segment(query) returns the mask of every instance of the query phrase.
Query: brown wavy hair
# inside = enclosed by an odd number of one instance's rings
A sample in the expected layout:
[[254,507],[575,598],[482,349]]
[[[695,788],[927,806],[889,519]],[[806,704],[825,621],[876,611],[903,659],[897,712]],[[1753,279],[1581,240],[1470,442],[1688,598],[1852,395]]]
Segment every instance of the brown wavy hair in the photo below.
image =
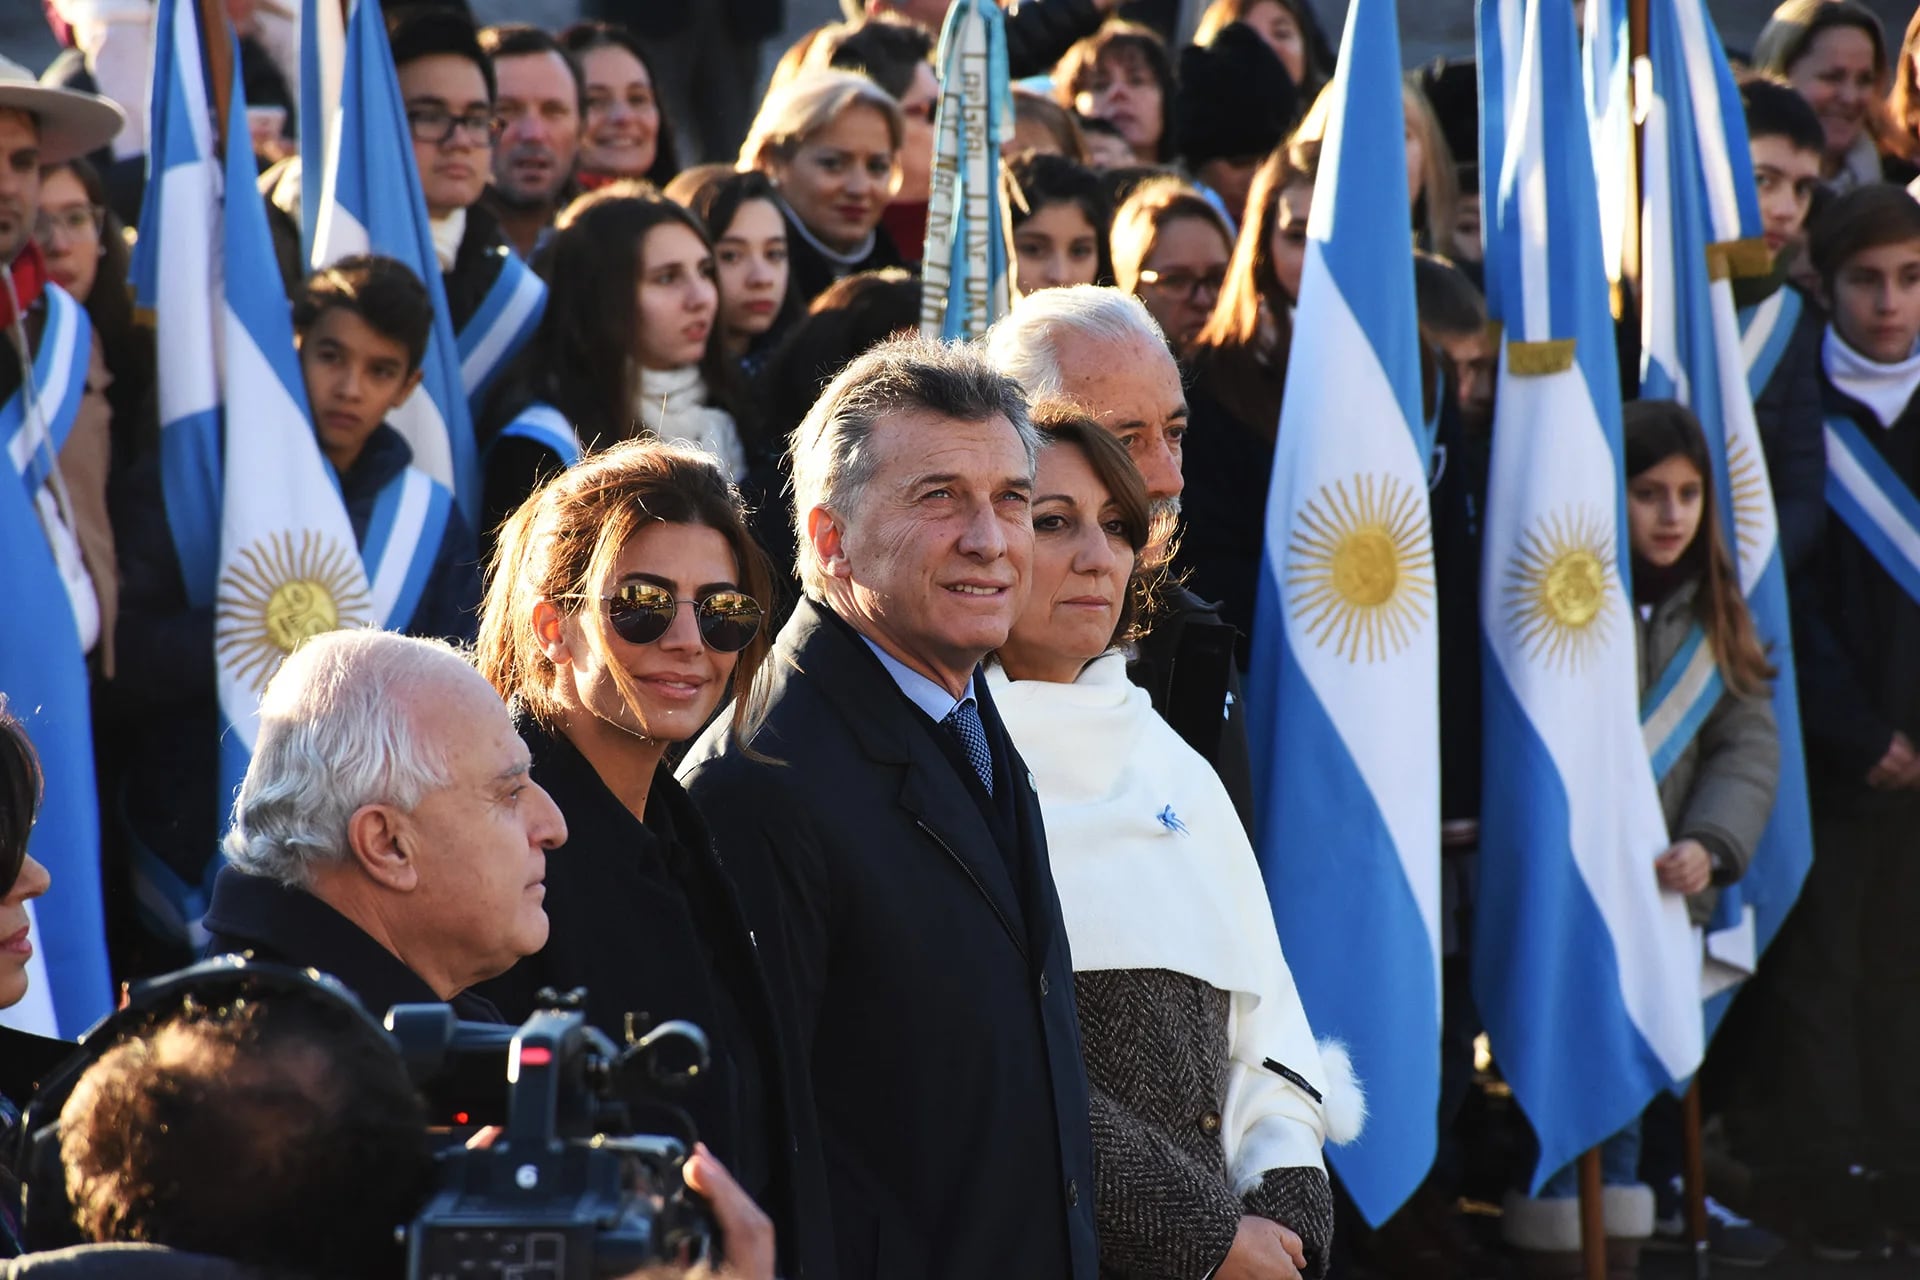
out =
[[1679,564],[1700,573],[1701,584],[1694,601],[1695,615],[1705,634],[1726,685],[1739,696],[1764,695],[1777,672],[1768,659],[1739,586],[1739,578],[1720,527],[1713,481],[1714,472],[1703,429],[1694,414],[1682,404],[1667,400],[1635,400],[1623,406],[1624,469],[1628,480],[1675,456],[1686,457],[1704,481],[1700,527]]
[[[637,687],[612,654],[605,611],[597,606],[599,588],[627,543],[650,523],[686,524],[708,527],[724,536],[737,561],[741,589],[769,609],[772,579],[765,554],[750,535],[740,495],[705,452],[652,439],[621,441],[556,475],[536,490],[502,526],[487,573],[475,658],[478,670],[516,711],[524,711],[548,728],[556,728],[565,710],[554,693],[555,673],[532,626],[535,606],[545,600],[565,615],[586,617],[586,633],[629,708],[637,706]],[[739,655],[733,676],[735,732],[742,734],[751,721],[755,677],[771,647],[765,626]]]
[[1110,495],[1134,556],[1126,592],[1109,645],[1136,640],[1144,635],[1167,584],[1167,567],[1178,518],[1171,508],[1156,509],[1149,498],[1144,481],[1123,444],[1070,401],[1056,399],[1037,403],[1032,412],[1032,423],[1041,436],[1041,449],[1061,445],[1077,449]]

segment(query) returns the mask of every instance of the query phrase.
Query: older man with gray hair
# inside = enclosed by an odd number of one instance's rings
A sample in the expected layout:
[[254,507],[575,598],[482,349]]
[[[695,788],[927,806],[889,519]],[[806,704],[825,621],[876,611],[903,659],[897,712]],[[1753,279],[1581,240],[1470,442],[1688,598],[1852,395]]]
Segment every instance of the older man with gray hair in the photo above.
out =
[[697,743],[680,773],[741,887],[764,947],[778,938],[799,1057],[808,1062],[824,1148],[841,1276],[1089,1280],[1096,1274],[1091,1141],[1070,959],[1032,780],[996,714],[978,664],[1004,642],[1029,590],[1036,439],[1021,389],[974,350],[912,337],[878,345],[835,378],[795,433],[791,454],[802,599],[763,670],[761,719],[743,740],[717,725]]
[[[1116,288],[1086,285],[1042,290],[1026,296],[986,336],[988,354],[998,368],[1021,383],[1031,397],[1067,399],[1121,441],[1138,467],[1155,506],[1177,510],[1184,483],[1182,468],[1189,413],[1180,373],[1161,329],[1137,297]],[[1216,607],[1182,587],[1165,592],[1147,634],[1136,644],[1128,670],[1131,680],[1148,691],[1154,706],[1184,740],[1214,767],[1250,832],[1252,825],[1252,780],[1236,660],[1237,630],[1221,619]]]
[[266,688],[253,755],[238,797],[205,925],[211,936],[207,954],[250,951],[259,958],[312,967],[337,977],[378,1017],[396,1003],[448,1001],[469,1020],[501,1021],[492,1004],[466,990],[545,945],[549,926],[543,907],[546,853],[566,840],[566,825],[553,801],[529,775],[530,755],[494,689],[451,646],[372,629],[323,633],[291,653]]

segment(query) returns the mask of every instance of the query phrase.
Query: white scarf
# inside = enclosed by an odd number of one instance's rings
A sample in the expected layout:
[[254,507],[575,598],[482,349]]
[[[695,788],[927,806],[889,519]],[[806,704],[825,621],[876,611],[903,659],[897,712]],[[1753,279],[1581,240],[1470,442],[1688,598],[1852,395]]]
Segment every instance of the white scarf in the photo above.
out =
[[1920,348],[1899,363],[1885,364],[1870,359],[1853,348],[1829,324],[1824,338],[1822,356],[1828,377],[1837,389],[1869,408],[1883,427],[1891,427],[1902,415],[1920,387]]
[[636,415],[646,428],[661,440],[692,445],[715,455],[729,481],[738,480],[745,468],[745,455],[735,422],[725,410],[707,404],[707,389],[696,365],[663,371],[640,368],[635,406]]
[[789,225],[798,232],[801,238],[833,266],[836,277],[843,276],[851,272],[873,252],[877,243],[877,229],[870,232],[851,253],[832,248],[821,241],[783,199],[782,206],[788,214]]
[[467,220],[467,210],[461,207],[442,219],[430,220],[430,231],[439,268],[443,274],[451,271],[466,230]]
[[1089,664],[1074,684],[1010,680],[997,664],[986,669],[994,702],[1038,789],[1051,864],[1076,970],[1164,969],[1193,977],[1233,996],[1228,1030],[1230,1065],[1224,1148],[1237,1190],[1268,1169],[1318,1164],[1329,1131],[1325,1106],[1262,1064],[1270,1058],[1296,1072],[1324,1096],[1329,1079],[1276,934],[1264,882],[1230,798],[1211,767],[1154,712],[1148,694],[1127,681],[1124,654],[1115,650]]

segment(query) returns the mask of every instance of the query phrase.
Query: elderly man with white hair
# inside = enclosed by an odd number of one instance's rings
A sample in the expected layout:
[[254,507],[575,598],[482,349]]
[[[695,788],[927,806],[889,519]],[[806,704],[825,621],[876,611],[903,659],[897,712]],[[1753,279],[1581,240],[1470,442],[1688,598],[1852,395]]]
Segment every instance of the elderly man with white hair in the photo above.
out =
[[[987,335],[988,358],[1036,399],[1067,399],[1126,446],[1157,509],[1177,510],[1183,486],[1182,461],[1189,414],[1179,370],[1160,327],[1138,298],[1117,288],[1083,285],[1041,290],[1025,297]],[[1137,643],[1128,666],[1129,678],[1150,693],[1155,710],[1215,769],[1249,832],[1252,824],[1252,781],[1235,650],[1238,632],[1208,603],[1183,587],[1164,593],[1148,634]]]
[[546,853],[565,842],[566,824],[550,796],[529,777],[530,754],[494,689],[448,644],[378,631],[329,632],[307,641],[287,658],[266,689],[252,761],[239,793],[205,925],[211,936],[208,954],[252,951],[258,958],[317,968],[340,979],[378,1017],[396,1003],[449,1001],[463,1018],[500,1022],[496,1009],[467,989],[544,946],[549,928],[543,905]]

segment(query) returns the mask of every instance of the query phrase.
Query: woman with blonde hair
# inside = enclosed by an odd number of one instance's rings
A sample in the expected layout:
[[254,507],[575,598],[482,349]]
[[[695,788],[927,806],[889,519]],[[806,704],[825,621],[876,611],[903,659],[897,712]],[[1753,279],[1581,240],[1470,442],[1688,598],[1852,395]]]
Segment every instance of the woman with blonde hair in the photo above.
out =
[[1783,76],[1814,109],[1825,131],[1826,143],[1822,158],[1822,178],[1829,192],[1836,194],[1883,179],[1883,171],[1876,130],[1884,128],[1884,94],[1889,71],[1884,30],[1872,11],[1852,0],[1787,0],[1776,8],[1754,42],[1753,68]]
[[[1458,185],[1453,157],[1434,111],[1418,81],[1418,72],[1402,79],[1407,175],[1411,208],[1410,213],[1416,247],[1450,258],[1455,257]],[[1330,95],[1323,91],[1315,100],[1291,141],[1323,143],[1331,107]]]
[[789,229],[790,291],[804,307],[837,279],[858,272],[903,265],[902,258],[879,222],[898,188],[905,122],[898,102],[874,81],[849,71],[805,71],[765,99],[740,151],[738,167],[767,173],[781,198]]
[[749,534],[738,498],[710,454],[655,440],[628,440],[585,459],[541,486],[505,523],[490,567],[476,653],[477,668],[509,704],[531,753],[531,778],[550,793],[568,820],[568,843],[547,863],[545,909],[551,925],[547,945],[481,989],[514,1022],[532,1012],[539,988],[586,988],[586,1019],[616,1041],[663,1020],[688,1019],[706,1031],[711,1067],[674,1099],[703,1140],[775,1222],[784,1275],[820,1262],[826,1207],[808,1200],[823,1179],[802,1065],[784,1058],[775,990],[749,927],[742,889],[714,857],[702,817],[674,778],[666,753],[697,734],[732,690],[736,727],[749,717],[747,692],[770,647],[762,619],[771,584],[764,556]]
[[1234,237],[1220,211],[1193,187],[1174,177],[1156,177],[1137,185],[1115,212],[1110,235],[1111,262],[1115,285],[1139,297],[1162,329],[1177,355],[1183,356],[1204,325],[1217,300],[1225,278]]

